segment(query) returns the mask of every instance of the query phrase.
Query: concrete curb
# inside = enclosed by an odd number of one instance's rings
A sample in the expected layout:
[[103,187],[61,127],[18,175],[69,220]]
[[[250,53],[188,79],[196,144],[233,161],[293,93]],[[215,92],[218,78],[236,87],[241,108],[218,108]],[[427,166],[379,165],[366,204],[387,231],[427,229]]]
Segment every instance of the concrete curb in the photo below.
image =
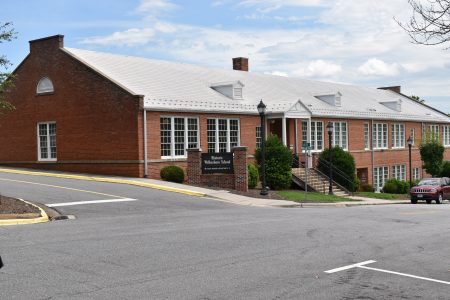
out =
[[101,177],[88,176],[80,175],[76,175],[60,174],[43,172],[33,171],[29,171],[10,169],[0,168],[0,172],[7,173],[19,174],[40,176],[60,178],[79,180],[91,181],[111,183],[124,184],[150,188],[166,191],[179,193],[188,195],[192,196],[203,197],[207,195],[205,193],[197,192],[185,189],[183,189],[147,183],[131,180],[121,179],[117,179]]
[[17,199],[35,207],[39,209],[41,216],[42,217],[27,219],[12,219],[0,220],[0,226],[20,225],[24,225],[40,223],[47,222],[49,221],[49,218],[45,211],[40,207],[39,206],[19,198],[17,198]]

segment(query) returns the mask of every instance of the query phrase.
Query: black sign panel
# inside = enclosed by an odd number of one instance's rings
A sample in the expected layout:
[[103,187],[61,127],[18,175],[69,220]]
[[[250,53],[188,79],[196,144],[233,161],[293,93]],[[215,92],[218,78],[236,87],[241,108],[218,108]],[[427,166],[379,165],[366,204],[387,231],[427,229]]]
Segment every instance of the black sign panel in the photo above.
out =
[[225,153],[202,153],[201,156],[202,174],[220,173],[234,173],[233,166],[233,153],[227,152]]

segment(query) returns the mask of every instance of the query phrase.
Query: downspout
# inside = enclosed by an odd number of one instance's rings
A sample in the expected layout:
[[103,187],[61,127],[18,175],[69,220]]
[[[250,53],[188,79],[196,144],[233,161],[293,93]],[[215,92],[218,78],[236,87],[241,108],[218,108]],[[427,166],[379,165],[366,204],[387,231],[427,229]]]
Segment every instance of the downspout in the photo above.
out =
[[374,147],[373,142],[374,144],[373,133],[373,117],[371,120],[371,124],[369,132],[370,143],[372,158],[371,156],[372,162],[371,160],[372,166],[372,187],[373,187],[375,183],[374,172]]
[[148,178],[148,154],[147,135],[147,111],[144,107],[143,112],[143,122],[144,140],[144,177],[147,178]]

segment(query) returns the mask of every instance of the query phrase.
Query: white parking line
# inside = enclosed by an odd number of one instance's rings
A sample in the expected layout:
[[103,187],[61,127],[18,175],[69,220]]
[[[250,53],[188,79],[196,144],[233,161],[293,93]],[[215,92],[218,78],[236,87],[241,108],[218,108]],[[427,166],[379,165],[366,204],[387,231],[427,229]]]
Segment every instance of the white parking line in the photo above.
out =
[[449,285],[450,285],[450,282],[435,279],[418,276],[409,274],[392,271],[381,269],[369,267],[365,266],[365,265],[376,262],[376,261],[372,260],[368,260],[370,261],[367,261],[342,267],[329,270],[324,272],[329,274],[337,272],[354,268],[360,268],[370,270],[387,273],[402,276],[418,279]]
[[84,201],[72,202],[60,203],[46,204],[46,206],[51,207],[71,206],[76,205],[95,204],[102,203],[121,202],[137,201],[137,199],[129,198],[122,198],[120,199],[114,199],[98,200]]

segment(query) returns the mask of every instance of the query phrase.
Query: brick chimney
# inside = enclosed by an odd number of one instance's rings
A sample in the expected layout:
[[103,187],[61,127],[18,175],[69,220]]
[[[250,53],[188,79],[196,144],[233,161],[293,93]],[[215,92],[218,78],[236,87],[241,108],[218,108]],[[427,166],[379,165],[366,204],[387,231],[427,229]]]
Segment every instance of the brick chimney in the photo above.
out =
[[56,50],[64,47],[64,36],[62,35],[53,35],[55,36],[51,36],[34,40],[29,41],[30,45],[30,52],[36,52],[34,51],[43,52],[51,50]]
[[248,58],[242,57],[232,58],[233,62],[233,70],[245,71],[248,72]]
[[390,90],[399,94],[401,93],[401,86],[390,86],[386,87],[379,87],[378,89],[386,90]]

